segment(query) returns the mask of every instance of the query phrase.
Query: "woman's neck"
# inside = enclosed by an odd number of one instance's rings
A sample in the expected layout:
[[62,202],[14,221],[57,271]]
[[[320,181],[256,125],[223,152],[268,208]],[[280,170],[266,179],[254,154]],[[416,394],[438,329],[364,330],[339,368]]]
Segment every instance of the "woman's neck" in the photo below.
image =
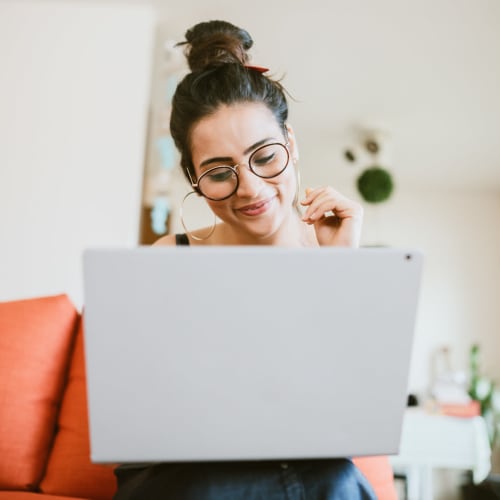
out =
[[310,226],[301,221],[298,214],[293,212],[283,223],[278,230],[269,235],[262,236],[240,231],[236,228],[225,223],[218,225],[212,239],[211,244],[217,245],[221,244],[226,245],[263,245],[289,247],[307,247],[318,246],[313,226]]

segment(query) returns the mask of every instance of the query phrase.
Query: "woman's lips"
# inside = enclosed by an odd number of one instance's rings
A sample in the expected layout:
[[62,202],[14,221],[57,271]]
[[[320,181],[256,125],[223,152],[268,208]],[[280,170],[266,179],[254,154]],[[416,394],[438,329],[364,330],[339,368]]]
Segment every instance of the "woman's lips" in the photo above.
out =
[[243,207],[236,209],[245,215],[252,216],[256,216],[266,212],[269,208],[275,197],[272,197]]

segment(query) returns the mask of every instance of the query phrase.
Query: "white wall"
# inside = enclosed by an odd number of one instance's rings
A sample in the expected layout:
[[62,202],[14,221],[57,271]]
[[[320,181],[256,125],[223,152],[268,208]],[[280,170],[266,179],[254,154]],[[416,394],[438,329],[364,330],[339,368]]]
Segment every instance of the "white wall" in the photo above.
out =
[[80,261],[83,248],[94,245],[133,244],[137,243],[147,114],[149,98],[152,49],[155,25],[152,9],[137,5],[102,5],[78,1],[63,4],[59,2],[0,2],[0,240],[0,301],[54,293],[67,292],[79,307],[82,301]]
[[420,248],[424,252],[425,260],[419,311],[410,377],[410,389],[426,395],[432,371],[431,360],[434,352],[444,344],[451,348],[452,369],[468,369],[468,352],[472,343],[477,342],[481,345],[482,368],[500,381],[500,367],[497,362],[500,351],[500,338],[499,334],[500,316],[499,300],[500,294],[500,226],[497,221],[500,214],[500,193],[474,192],[405,191],[401,189],[391,202],[377,210],[367,209],[365,228],[365,241],[377,240],[392,246],[407,246]]

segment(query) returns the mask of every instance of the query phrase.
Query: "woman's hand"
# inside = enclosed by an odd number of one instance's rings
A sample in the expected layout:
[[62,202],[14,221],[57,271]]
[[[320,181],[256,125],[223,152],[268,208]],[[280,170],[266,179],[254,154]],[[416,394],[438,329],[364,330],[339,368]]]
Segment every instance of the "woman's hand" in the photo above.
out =
[[335,246],[358,247],[360,239],[361,233],[363,214],[363,209],[360,204],[347,198],[329,186],[310,189],[306,189],[306,198],[300,203],[307,208],[303,216],[302,220],[308,224],[313,224],[315,229],[316,235],[319,245],[324,246]]

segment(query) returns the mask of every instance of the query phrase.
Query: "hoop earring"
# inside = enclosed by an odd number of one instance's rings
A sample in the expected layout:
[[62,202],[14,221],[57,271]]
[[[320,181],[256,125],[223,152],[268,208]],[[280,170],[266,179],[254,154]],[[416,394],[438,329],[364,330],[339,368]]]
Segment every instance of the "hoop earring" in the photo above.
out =
[[199,196],[195,190],[186,194],[183,199],[180,208],[179,213],[182,226],[187,234],[188,234],[195,240],[199,241],[203,241],[209,238],[213,233],[215,231],[217,218],[214,213],[214,222],[208,234],[204,237],[195,236],[192,232],[188,230],[184,221],[183,215],[184,211],[184,204],[187,199],[190,195],[195,194]]
[[301,177],[299,169],[297,165],[297,160],[293,158],[293,162],[296,178],[296,190],[295,195],[293,201],[293,205],[294,207],[300,215],[302,215],[301,208],[299,204],[299,199],[301,188]]

